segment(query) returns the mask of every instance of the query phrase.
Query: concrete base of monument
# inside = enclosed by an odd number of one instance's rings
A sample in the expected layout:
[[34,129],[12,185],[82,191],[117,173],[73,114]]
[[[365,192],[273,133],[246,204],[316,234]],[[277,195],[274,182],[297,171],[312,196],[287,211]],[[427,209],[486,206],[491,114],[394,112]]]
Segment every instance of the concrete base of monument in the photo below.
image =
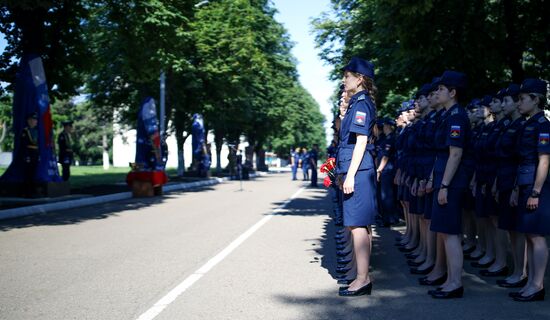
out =
[[25,184],[22,182],[8,182],[2,181],[0,184],[0,197],[11,197],[34,198],[42,198],[46,197],[50,198],[61,197],[66,196],[70,194],[70,184],[68,181],[52,182],[36,182],[33,190],[30,195],[28,193],[26,196]]

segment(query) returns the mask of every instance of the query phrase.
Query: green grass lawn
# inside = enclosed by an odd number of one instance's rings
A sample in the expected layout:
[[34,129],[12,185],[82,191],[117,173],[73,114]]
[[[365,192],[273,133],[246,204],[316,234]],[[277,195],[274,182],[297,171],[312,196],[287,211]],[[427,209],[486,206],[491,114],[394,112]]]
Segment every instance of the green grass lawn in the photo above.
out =
[[[130,170],[130,168],[111,167],[107,170],[104,170],[102,166],[71,166],[71,175],[70,180],[71,188],[82,188],[91,186],[121,183],[125,183],[127,174]],[[169,168],[166,172],[168,176],[174,176],[177,174],[177,170],[173,168]],[[5,167],[0,167],[0,175],[4,173],[7,168]]]

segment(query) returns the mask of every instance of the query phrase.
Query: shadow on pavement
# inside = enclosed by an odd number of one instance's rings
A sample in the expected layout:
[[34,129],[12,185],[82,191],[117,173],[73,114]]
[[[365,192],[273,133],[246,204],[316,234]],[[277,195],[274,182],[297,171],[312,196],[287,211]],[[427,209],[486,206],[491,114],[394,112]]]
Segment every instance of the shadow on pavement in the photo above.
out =
[[[411,275],[404,256],[394,245],[394,238],[399,234],[397,230],[375,227],[371,260],[371,276],[373,280],[373,292],[371,296],[349,297],[338,297],[338,286],[334,279],[334,290],[312,292],[311,296],[289,295],[276,295],[274,298],[288,305],[302,309],[306,319],[423,319],[515,319],[550,319],[550,304],[546,302],[522,303],[512,301],[507,295],[512,289],[499,288],[495,283],[497,278],[486,278],[478,276],[478,270],[465,263],[464,281],[465,295],[463,299],[435,300],[428,295],[427,291],[434,288],[417,285],[419,276]],[[280,213],[287,216],[296,215],[326,215],[323,233],[320,239],[304,239],[304,241],[320,242],[320,246],[313,249],[321,258],[321,265],[333,278],[335,275],[336,261],[334,237],[336,230],[331,218],[332,206],[330,197],[326,190],[320,189],[307,199],[294,199],[288,207],[288,212]]]
[[105,219],[117,215],[121,212],[129,210],[137,210],[162,203],[167,199],[174,198],[183,195],[212,190],[215,188],[210,187],[203,187],[191,190],[171,192],[159,197],[143,198],[135,198],[89,206],[58,211],[4,220],[0,220],[0,233],[14,229],[19,229],[40,226],[48,226],[77,224],[89,220]]

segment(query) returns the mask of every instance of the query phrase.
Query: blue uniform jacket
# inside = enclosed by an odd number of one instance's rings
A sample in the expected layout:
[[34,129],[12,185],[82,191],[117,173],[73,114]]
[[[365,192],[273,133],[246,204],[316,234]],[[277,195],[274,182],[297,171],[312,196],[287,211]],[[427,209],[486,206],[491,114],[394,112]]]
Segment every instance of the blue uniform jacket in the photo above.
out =
[[[364,135],[372,138],[372,130],[375,124],[376,118],[376,112],[374,104],[368,95],[367,90],[356,93],[350,100],[348,109],[342,121],[339,135],[340,139],[337,161],[337,172],[343,174],[348,172],[357,138],[357,134]],[[372,157],[367,148],[360,164],[358,170],[365,170],[374,168],[374,162]]]
[[539,154],[550,154],[550,121],[544,117],[544,112],[541,111],[527,120],[524,125],[519,140],[518,151],[520,159],[520,163],[518,171],[517,180],[517,185],[529,185],[534,183],[539,158]]
[[[463,154],[467,152],[468,142],[471,132],[470,123],[466,111],[457,104],[456,104],[443,114],[441,122],[436,131],[434,142],[437,154],[434,166],[434,187],[439,188],[442,182],[443,176],[449,156],[451,146],[463,149]],[[452,179],[449,183],[449,188],[466,188],[469,184],[469,175],[467,169],[461,161]]]
[[526,120],[523,116],[511,122],[511,123],[506,129],[502,131],[496,143],[495,150],[497,158],[498,156],[497,169],[497,190],[509,190],[514,188],[519,161],[518,150],[518,135]]

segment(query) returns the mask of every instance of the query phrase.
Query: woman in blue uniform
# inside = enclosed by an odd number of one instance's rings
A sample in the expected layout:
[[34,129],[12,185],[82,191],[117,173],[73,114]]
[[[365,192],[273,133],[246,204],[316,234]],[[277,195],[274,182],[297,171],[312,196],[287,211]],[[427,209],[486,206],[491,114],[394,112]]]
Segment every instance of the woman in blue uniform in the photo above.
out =
[[463,257],[461,241],[462,225],[462,205],[463,193],[468,185],[468,175],[464,167],[461,163],[463,152],[470,135],[470,124],[466,112],[458,103],[466,88],[466,74],[454,71],[445,71],[440,80],[436,98],[438,103],[443,105],[446,110],[441,123],[437,129],[434,142],[437,153],[433,173],[433,180],[435,189],[432,216],[431,230],[439,233],[443,240],[447,259],[447,281],[437,290],[430,291],[432,297],[440,299],[459,298],[463,295],[462,279]]
[[340,132],[340,141],[337,166],[338,173],[342,175],[344,225],[351,229],[352,234],[357,273],[357,278],[348,286],[339,291],[339,296],[353,296],[370,294],[372,287],[369,270],[372,234],[370,227],[374,222],[377,211],[374,161],[371,155],[367,150],[368,139],[372,136],[372,132],[376,119],[376,112],[374,102],[374,96],[377,91],[373,81],[374,75],[374,67],[371,62],[355,57],[343,68],[345,89],[351,96],[348,109],[342,121]]
[[[512,207],[509,200],[515,183],[518,166],[518,147],[517,142],[518,134],[526,119],[519,112],[519,90],[520,86],[516,84],[511,84],[506,90],[502,102],[504,115],[510,119],[511,123],[501,134],[497,141],[495,149],[498,157],[497,172],[497,176],[495,186],[497,191],[496,198],[498,202],[498,228],[508,232],[511,244],[511,249],[513,261],[513,273],[505,279],[497,280],[497,284],[502,287],[521,287],[525,285],[527,281],[526,277],[525,262],[525,235],[516,231],[517,219],[517,207]],[[489,268],[488,272],[498,273],[493,271]]]
[[[487,226],[487,239],[492,246],[494,254],[494,259],[488,263],[486,270],[480,270],[481,276],[506,276],[509,270],[506,265],[507,255],[507,246],[506,242],[507,238],[506,232],[498,228],[498,220],[499,212],[497,203],[495,199],[496,191],[496,186],[495,184],[497,175],[498,159],[496,152],[496,143],[502,132],[506,130],[511,123],[511,118],[503,113],[502,100],[504,96],[506,89],[501,89],[493,98],[490,106],[492,115],[494,115],[496,122],[493,128],[488,134],[485,147],[488,165],[486,169],[487,179],[483,200],[486,209],[489,213],[489,222]],[[479,260],[479,266],[481,266],[484,258]]]
[[518,191],[513,194],[511,201],[515,202],[517,198],[518,216],[517,230],[527,235],[528,282],[519,292],[509,294],[517,301],[528,301],[543,300],[545,295],[543,281],[548,259],[548,248],[545,236],[550,234],[550,182],[548,177],[550,158],[550,122],[544,116],[543,109],[547,108],[546,92],[546,82],[538,79],[525,79],[520,88],[520,113],[528,118],[523,127],[518,148],[520,159],[517,180]]
[[383,131],[385,138],[379,154],[380,158],[376,173],[377,173],[377,181],[379,182],[380,198],[379,197],[380,210],[385,227],[397,222],[398,220],[396,215],[398,210],[396,204],[395,187],[393,183],[393,179],[396,171],[395,164],[395,130],[396,122],[386,117],[383,124]]
[[478,110],[478,118],[482,122],[473,144],[475,159],[475,171],[474,176],[471,182],[471,188],[475,203],[475,217],[478,240],[476,248],[473,252],[466,256],[466,259],[473,260],[482,260],[478,262],[474,262],[473,266],[478,267],[487,267],[493,262],[494,256],[494,250],[493,241],[487,236],[488,225],[490,224],[489,217],[489,211],[485,209],[484,194],[486,188],[487,180],[486,168],[493,165],[487,162],[486,147],[488,136],[495,124],[494,117],[490,109],[490,105],[493,99],[492,95],[485,95],[481,101]]

